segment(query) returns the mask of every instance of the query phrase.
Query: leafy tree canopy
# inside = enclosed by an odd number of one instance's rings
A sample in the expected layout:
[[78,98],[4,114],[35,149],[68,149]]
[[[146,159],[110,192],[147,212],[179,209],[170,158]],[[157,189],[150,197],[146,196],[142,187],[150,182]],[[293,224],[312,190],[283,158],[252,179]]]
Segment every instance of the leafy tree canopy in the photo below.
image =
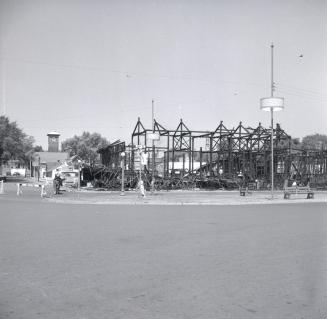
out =
[[319,134],[312,134],[314,135],[309,135],[305,136],[302,140],[302,148],[305,149],[316,149],[320,150],[323,149],[327,149],[327,135]]
[[4,116],[0,116],[0,159],[3,162],[7,162],[10,160],[18,160],[22,163],[26,163],[30,160],[33,153],[33,148],[34,138],[25,134],[22,130],[18,127],[16,122],[10,122],[8,117]]
[[292,138],[291,141],[291,147],[294,148],[300,149],[302,148],[302,144],[301,143],[300,138]]
[[62,142],[62,150],[69,152],[70,156],[78,155],[84,161],[92,164],[97,161],[98,155],[97,150],[102,147],[106,147],[109,143],[106,138],[102,137],[99,133],[95,133],[83,132],[81,136],[77,136],[77,135]]
[[37,145],[35,146],[34,146],[33,150],[34,148],[34,152],[43,152],[43,149],[41,145]]

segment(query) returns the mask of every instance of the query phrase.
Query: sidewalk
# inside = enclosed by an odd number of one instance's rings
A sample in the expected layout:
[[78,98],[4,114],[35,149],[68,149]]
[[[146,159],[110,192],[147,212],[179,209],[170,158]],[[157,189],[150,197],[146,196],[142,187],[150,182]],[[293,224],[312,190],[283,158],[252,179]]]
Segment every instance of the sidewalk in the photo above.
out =
[[62,196],[55,196],[49,199],[49,201],[60,203],[61,202],[67,203],[106,204],[145,205],[143,204],[158,205],[225,205],[270,204],[310,203],[327,202],[327,192],[322,192],[316,193],[314,199],[306,199],[305,195],[294,196],[288,200],[283,199],[283,192],[279,191],[274,194],[274,200],[271,199],[271,192],[263,191],[254,192],[246,196],[240,196],[239,191],[224,191],[220,190],[210,191],[195,190],[191,191],[159,191],[152,194],[148,192],[145,198],[140,197],[135,191],[127,191],[124,196],[120,196],[120,192],[93,192],[81,190],[65,194]]
[[147,192],[145,198],[141,197],[138,192],[132,190],[126,191],[122,197],[120,191],[100,191],[83,188],[79,190],[73,189],[62,190],[60,195],[54,195],[50,184],[46,189],[48,194],[45,198],[41,198],[40,193],[40,189],[25,187],[20,196],[16,196],[17,188],[16,183],[4,183],[4,194],[0,195],[0,199],[36,199],[41,201],[54,203],[87,204],[96,204],[105,205],[109,204],[130,205],[242,205],[265,204],[280,204],[303,203],[307,204],[318,203],[327,203],[327,192],[321,191],[316,191],[313,199],[306,199],[306,194],[294,195],[286,201],[283,197],[283,191],[275,191],[273,201],[269,191],[256,191],[241,197],[238,190],[233,191],[215,190],[211,191],[197,190],[183,190],[165,191]]

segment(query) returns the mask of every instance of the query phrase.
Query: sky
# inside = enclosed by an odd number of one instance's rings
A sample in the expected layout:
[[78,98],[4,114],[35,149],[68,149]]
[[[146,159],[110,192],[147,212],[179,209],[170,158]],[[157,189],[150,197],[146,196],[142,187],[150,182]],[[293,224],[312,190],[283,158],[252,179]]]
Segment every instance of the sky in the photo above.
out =
[[181,117],[189,129],[214,131],[222,120],[227,128],[237,127],[240,121],[246,126],[257,127],[260,121],[265,128],[270,126],[270,113],[260,111],[260,98],[270,96],[271,78],[271,54],[270,45],[274,42],[274,80],[276,88],[274,95],[285,98],[285,110],[274,114],[275,121],[289,134],[299,138],[316,133],[327,134],[327,0],[244,1],[240,0],[91,0],[0,0],[0,58],[1,90],[0,111],[18,124],[26,134],[33,136],[37,145],[47,148],[47,132],[59,131],[61,141],[86,131],[99,133],[112,142],[118,139],[129,142],[138,117],[147,128],[151,127],[151,104],[153,99],[155,118],[166,129],[176,129]]

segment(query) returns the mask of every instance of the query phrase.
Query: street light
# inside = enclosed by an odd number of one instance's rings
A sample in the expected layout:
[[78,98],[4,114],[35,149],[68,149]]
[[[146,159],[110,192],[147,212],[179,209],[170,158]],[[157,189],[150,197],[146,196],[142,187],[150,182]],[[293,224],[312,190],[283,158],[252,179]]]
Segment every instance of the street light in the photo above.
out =
[[148,137],[151,141],[152,139],[152,169],[151,188],[151,192],[153,195],[155,188],[155,146],[154,142],[159,140],[159,134],[155,133],[155,129],[154,110],[154,100],[152,100],[152,133],[149,134]]
[[274,46],[272,43],[271,48],[271,97],[267,98],[261,98],[260,101],[260,109],[264,111],[270,111],[271,117],[271,199],[275,198],[274,197],[274,174],[273,143],[273,112],[276,111],[280,111],[284,109],[284,98],[280,97],[275,97],[273,96],[275,88],[273,77],[273,50]]
[[273,97],[269,98],[262,98],[260,101],[260,109],[264,111],[270,111],[271,117],[271,197],[273,200],[274,196],[274,164],[273,153],[274,155],[273,148],[273,130],[274,126],[273,121],[273,112],[275,111],[279,111],[283,110],[284,106],[284,99],[279,97]]
[[125,154],[126,156],[125,152],[123,152],[119,155],[121,155],[121,164],[122,172],[121,187],[121,194],[119,195],[123,196],[125,195],[124,188],[124,178],[125,162]]
[[[152,195],[154,192],[154,188],[155,182],[154,178],[155,162],[154,142],[154,139],[152,139],[152,172],[151,187],[151,191]],[[155,132],[154,121],[154,100],[152,100],[152,121],[153,133]]]

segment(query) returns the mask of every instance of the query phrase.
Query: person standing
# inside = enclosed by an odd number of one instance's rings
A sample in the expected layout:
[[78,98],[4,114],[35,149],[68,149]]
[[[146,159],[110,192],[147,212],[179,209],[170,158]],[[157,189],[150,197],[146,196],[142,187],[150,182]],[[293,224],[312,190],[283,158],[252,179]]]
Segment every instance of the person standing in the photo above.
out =
[[63,178],[62,180],[60,176],[58,173],[55,176],[54,181],[53,179],[53,184],[54,192],[56,195],[59,194],[60,186],[62,186],[62,182]]
[[144,183],[141,179],[138,184],[139,191],[141,196],[144,198],[145,198],[145,190]]

